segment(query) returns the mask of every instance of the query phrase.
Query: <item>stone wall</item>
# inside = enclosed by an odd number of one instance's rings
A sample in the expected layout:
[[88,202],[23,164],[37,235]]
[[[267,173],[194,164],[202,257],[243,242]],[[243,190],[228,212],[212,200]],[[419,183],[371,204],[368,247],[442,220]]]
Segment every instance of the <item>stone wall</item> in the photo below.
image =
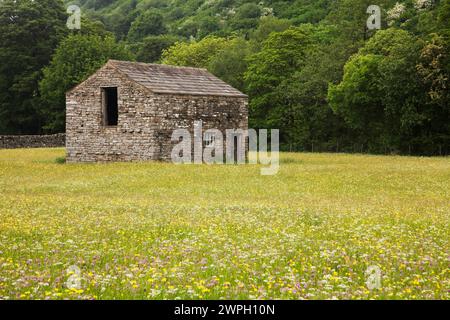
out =
[[61,147],[65,147],[65,134],[57,134],[53,135],[24,135],[10,136],[12,135],[2,136],[0,134],[0,149],[30,148],[42,148]]
[[[170,160],[173,146],[179,142],[171,142],[171,136],[174,129],[188,129],[193,136],[194,121],[203,120],[203,131],[212,128],[219,129],[225,133],[225,129],[248,129],[248,98],[236,97],[201,96],[163,94],[156,94],[125,76],[117,72],[107,64],[87,80],[66,94],[66,136],[67,162],[89,162]],[[103,125],[102,87],[118,87],[118,101],[119,117],[117,126],[109,127]]]

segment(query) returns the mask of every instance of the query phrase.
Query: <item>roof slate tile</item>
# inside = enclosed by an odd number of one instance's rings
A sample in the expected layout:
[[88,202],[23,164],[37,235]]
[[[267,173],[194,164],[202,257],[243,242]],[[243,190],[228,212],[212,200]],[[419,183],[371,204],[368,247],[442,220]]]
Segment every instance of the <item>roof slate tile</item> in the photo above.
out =
[[210,73],[205,69],[186,67],[180,67],[165,65],[152,64],[113,60],[109,60],[109,63],[120,72],[126,75],[131,79],[149,89],[155,93],[174,94],[197,95],[205,95],[231,97],[247,97],[247,96]]

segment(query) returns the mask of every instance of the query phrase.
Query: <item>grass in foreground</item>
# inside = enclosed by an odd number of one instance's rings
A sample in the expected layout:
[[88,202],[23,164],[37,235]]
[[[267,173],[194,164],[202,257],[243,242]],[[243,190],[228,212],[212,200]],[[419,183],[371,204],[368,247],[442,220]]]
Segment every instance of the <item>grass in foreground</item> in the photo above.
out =
[[[0,299],[201,299],[332,299],[385,299],[449,299],[449,274],[450,162],[448,158],[426,158],[315,154],[283,154],[281,172],[276,176],[260,176],[258,166],[180,166],[158,163],[77,164],[69,165],[57,163],[56,159],[64,155],[64,149],[37,149],[33,150],[0,150]],[[380,289],[368,290],[366,269],[371,266],[379,267],[382,273]],[[81,287],[67,287],[78,267],[81,274]]]

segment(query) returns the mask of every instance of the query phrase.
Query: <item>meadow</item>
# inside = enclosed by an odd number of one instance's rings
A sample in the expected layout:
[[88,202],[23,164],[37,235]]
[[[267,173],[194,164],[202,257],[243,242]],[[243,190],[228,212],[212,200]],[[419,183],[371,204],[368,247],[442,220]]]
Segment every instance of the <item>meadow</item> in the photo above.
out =
[[[450,158],[432,158],[331,154],[283,154],[280,172],[275,176],[260,176],[260,166],[214,165],[176,165],[164,163],[64,164],[56,159],[64,156],[64,149],[32,149],[28,150],[0,150],[0,299],[449,299],[450,277],[449,266]],[[369,288],[367,270],[370,266],[381,270],[380,286]],[[75,278],[77,286],[69,285]]]

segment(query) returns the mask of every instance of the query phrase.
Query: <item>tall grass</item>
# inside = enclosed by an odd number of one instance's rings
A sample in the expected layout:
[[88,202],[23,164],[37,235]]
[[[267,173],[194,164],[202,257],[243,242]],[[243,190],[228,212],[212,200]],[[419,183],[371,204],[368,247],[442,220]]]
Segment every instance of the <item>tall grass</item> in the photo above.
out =
[[[449,217],[450,162],[448,158],[429,158],[317,154],[282,154],[281,169],[277,176],[260,176],[260,166],[238,166],[176,165],[161,163],[63,164],[64,149],[34,149],[30,150],[0,150],[0,299],[174,299],[178,298],[195,299],[333,299],[423,299],[449,298]],[[381,269],[381,287],[369,290],[367,270],[371,265]],[[74,276],[72,265],[80,269],[80,286],[71,286],[68,280]]]

